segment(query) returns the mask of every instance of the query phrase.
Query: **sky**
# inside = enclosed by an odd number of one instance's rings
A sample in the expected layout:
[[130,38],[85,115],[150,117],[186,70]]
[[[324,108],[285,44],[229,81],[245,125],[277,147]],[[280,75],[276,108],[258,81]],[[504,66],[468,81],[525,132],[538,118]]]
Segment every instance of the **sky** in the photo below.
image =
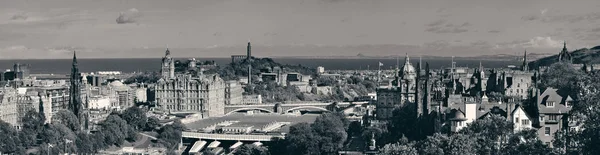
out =
[[80,58],[141,58],[162,57],[167,46],[175,57],[228,57],[233,54],[244,54],[247,42],[252,41],[254,55],[261,57],[296,56],[355,56],[359,54],[370,56],[411,55],[466,56],[505,54],[521,54],[526,50],[530,53],[558,53],[566,40],[569,50],[594,47],[600,44],[600,1],[596,0],[576,0],[572,1],[558,0],[168,0],[0,0],[0,59],[24,59],[69,58],[75,50]]

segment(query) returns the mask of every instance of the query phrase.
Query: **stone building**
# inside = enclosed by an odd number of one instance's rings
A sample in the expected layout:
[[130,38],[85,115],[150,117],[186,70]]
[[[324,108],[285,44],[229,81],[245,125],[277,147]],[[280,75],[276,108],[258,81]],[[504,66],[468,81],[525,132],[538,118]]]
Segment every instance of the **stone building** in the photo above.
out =
[[417,70],[412,66],[407,55],[404,65],[397,73],[395,80],[391,82],[391,86],[384,88],[377,88],[376,119],[388,119],[392,117],[393,110],[398,107],[402,107],[408,103],[416,104],[416,110],[419,117],[422,114],[428,114],[430,110],[431,95],[430,90],[432,85],[430,78],[429,68],[426,64],[426,69],[422,71],[420,63]]
[[225,95],[225,91],[226,83],[217,75],[209,75],[193,76],[189,74],[179,74],[173,79],[165,79],[163,78],[158,81],[155,87],[155,98],[158,106],[170,112],[197,112],[201,113],[203,117],[214,117],[224,115]]
[[238,81],[232,80],[226,82],[225,91],[225,104],[228,105],[233,105],[242,104],[242,95],[243,91],[241,85]]
[[175,78],[175,64],[174,66],[175,61],[171,56],[169,49],[167,47],[165,54],[166,55],[162,58],[161,69],[161,77],[164,79],[171,79]]
[[[41,108],[42,109],[45,117],[46,118],[45,123],[50,123],[50,121],[52,117],[52,108],[50,98],[45,96],[43,93],[34,90],[29,88],[17,88],[17,94],[16,98],[18,115],[19,123],[19,127],[22,123],[20,118],[22,118],[28,111],[33,110],[34,110],[39,113]],[[41,103],[42,105],[39,104]]]
[[5,88],[0,88],[0,120],[1,120],[10,124],[14,127],[18,129],[19,124],[18,119],[19,114],[17,102],[17,92],[15,89],[11,88],[3,87]]

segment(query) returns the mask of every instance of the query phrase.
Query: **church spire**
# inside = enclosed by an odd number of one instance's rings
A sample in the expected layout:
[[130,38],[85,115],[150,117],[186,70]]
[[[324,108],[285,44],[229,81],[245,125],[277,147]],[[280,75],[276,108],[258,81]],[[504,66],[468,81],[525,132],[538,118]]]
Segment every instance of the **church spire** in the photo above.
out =
[[523,59],[522,70],[524,71],[528,71],[529,69],[528,70],[527,57],[527,52],[525,49]]
[[405,59],[405,64],[408,64],[410,60],[409,61],[409,57],[407,53],[406,52]]
[[72,65],[75,66],[77,65],[76,50],[75,52],[74,50],[73,55]]
[[165,53],[166,58],[168,56],[170,56],[170,51],[168,45],[167,45]]

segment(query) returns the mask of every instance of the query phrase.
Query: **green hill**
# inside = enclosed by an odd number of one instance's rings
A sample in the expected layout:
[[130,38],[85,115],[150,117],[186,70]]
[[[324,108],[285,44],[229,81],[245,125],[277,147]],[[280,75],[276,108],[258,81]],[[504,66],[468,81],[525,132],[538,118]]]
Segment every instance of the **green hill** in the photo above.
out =
[[[600,46],[597,46],[590,49],[586,48],[580,49],[570,52],[573,58],[573,63],[576,64],[600,64]],[[552,64],[556,63],[558,60],[558,51],[556,55],[554,55],[550,56],[541,58],[537,60],[530,62],[529,61],[529,66],[532,67],[545,66],[549,66]]]

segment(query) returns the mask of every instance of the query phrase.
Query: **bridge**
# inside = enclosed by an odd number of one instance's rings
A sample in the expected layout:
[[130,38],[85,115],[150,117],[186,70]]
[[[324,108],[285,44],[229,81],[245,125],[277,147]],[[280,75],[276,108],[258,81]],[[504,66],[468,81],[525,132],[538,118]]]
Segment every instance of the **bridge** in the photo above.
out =
[[220,134],[204,133],[200,133],[184,131],[182,133],[182,137],[185,138],[189,138],[205,140],[227,141],[247,141],[260,142],[271,141],[275,138],[284,138],[284,136],[282,135],[256,135],[234,134]]
[[[266,113],[288,113],[293,112],[297,110],[299,111],[303,110],[314,111],[330,111],[326,108],[333,103],[321,102],[307,102],[305,103],[299,103],[277,104],[267,104],[245,105],[226,105],[224,109],[226,115],[242,111],[258,111]],[[338,102],[338,106],[345,107],[351,104],[365,104],[369,102]]]

